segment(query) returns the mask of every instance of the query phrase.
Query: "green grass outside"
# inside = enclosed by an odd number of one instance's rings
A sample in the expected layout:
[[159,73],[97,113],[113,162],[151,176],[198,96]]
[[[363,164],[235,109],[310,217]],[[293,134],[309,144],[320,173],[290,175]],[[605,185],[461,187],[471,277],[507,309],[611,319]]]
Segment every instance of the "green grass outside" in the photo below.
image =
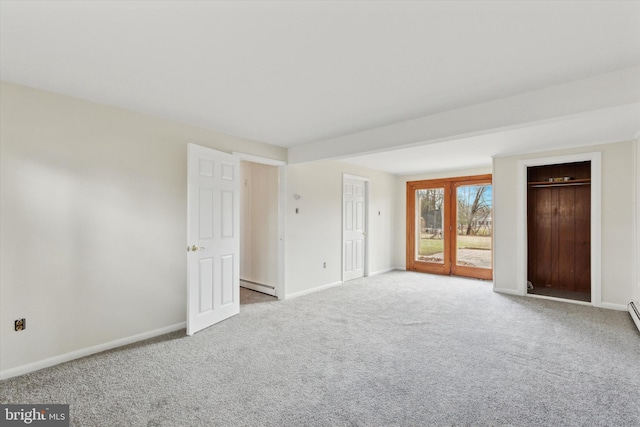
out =
[[420,240],[419,256],[428,256],[437,253],[443,252],[443,239],[426,239],[424,238]]
[[[491,237],[479,236],[473,236],[459,235],[457,238],[458,248],[480,249],[487,250],[491,249]],[[422,238],[420,241],[419,256],[429,256],[434,254],[443,252],[444,241],[441,239],[434,239]]]
[[491,236],[476,236],[458,235],[457,238],[458,246],[459,248],[480,249],[484,249],[488,250],[491,249]]

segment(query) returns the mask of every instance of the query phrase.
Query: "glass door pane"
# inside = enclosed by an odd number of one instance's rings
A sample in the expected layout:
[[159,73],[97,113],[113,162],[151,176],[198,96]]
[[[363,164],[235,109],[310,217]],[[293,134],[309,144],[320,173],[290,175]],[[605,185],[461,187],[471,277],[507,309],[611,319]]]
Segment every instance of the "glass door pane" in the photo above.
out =
[[457,186],[457,208],[455,257],[456,266],[486,269],[492,269],[492,186],[488,184],[477,184],[473,185],[463,185]]
[[444,243],[444,228],[445,208],[444,198],[445,192],[443,188],[416,189],[415,196],[416,215],[415,219],[416,243],[415,260],[429,263],[444,264],[445,260],[444,252],[445,248]]

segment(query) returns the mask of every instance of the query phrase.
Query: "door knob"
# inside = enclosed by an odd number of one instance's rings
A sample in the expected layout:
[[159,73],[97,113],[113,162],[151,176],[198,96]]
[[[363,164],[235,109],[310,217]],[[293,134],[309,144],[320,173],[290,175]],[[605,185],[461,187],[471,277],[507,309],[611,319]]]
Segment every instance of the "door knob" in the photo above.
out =
[[190,250],[195,252],[196,251],[205,250],[205,247],[200,247],[196,245],[194,245],[190,247],[187,247],[187,251],[189,251]]

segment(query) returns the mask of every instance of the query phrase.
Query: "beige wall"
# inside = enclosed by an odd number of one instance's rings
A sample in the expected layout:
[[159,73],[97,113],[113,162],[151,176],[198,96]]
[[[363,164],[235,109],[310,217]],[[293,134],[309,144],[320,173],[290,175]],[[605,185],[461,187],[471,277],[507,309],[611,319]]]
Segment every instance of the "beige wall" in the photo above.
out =
[[635,150],[633,142],[622,142],[611,144],[592,146],[574,149],[499,158],[494,159],[494,285],[496,289],[516,293],[518,289],[518,278],[516,268],[518,261],[515,248],[518,225],[517,217],[519,184],[517,179],[519,172],[518,162],[524,159],[541,158],[581,153],[600,152],[602,163],[602,202],[601,207],[602,247],[602,303],[606,306],[622,308],[632,297],[636,268],[634,226],[635,220]]
[[397,178],[396,190],[397,198],[396,236],[395,259],[395,264],[398,269],[406,269],[406,186],[407,182],[424,180],[431,180],[458,177],[479,175],[492,173],[492,167],[488,167],[447,171],[440,172],[401,176]]
[[[0,367],[2,371],[139,334],[173,326],[186,320],[186,201],[187,143],[194,143],[228,152],[237,151],[285,161],[287,150],[177,123],[2,82],[0,89],[1,128],[0,133],[1,188],[0,257]],[[13,331],[13,320],[27,318],[27,329],[19,333]]]
[[[342,281],[342,181],[344,173],[362,176],[370,179],[370,207],[369,234],[370,261],[369,272],[374,273],[394,268],[393,253],[395,233],[395,194],[396,176],[389,174],[360,167],[337,161],[324,161],[312,163],[291,165],[287,166],[286,223],[286,296]],[[303,197],[298,200],[293,199],[295,192]],[[299,214],[295,213],[295,207],[299,208]],[[323,268],[323,262],[327,262],[327,268]]]
[[636,249],[635,254],[636,264],[636,288],[634,298],[638,305],[640,305],[640,137],[635,141],[636,159],[635,167],[636,179]]

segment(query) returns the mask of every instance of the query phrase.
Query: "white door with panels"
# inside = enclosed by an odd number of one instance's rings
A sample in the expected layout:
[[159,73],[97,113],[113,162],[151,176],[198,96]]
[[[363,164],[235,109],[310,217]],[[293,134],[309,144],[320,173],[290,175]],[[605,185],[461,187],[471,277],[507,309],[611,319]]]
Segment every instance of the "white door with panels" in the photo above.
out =
[[365,265],[366,235],[366,181],[352,178],[343,178],[343,281],[355,279],[364,276]]
[[239,176],[239,159],[232,155],[189,143],[188,150],[188,218],[187,265],[188,278],[187,319],[187,334],[191,335],[205,328],[239,313],[239,201],[240,197]]

